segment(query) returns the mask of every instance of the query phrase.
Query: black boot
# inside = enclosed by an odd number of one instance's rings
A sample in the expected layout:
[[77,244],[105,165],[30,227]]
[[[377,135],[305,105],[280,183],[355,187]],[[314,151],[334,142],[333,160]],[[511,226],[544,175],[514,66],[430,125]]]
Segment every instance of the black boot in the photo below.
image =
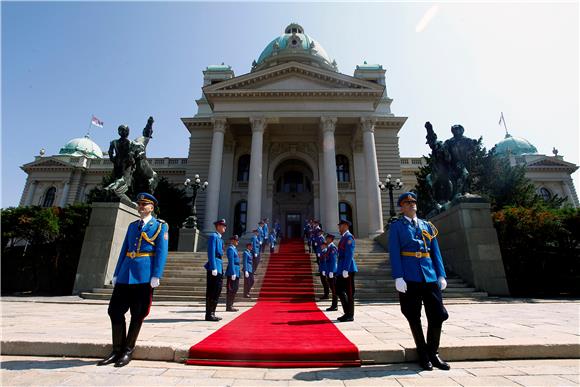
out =
[[331,306],[330,307],[325,310],[327,311],[337,311],[338,309],[337,307],[338,299],[337,297],[333,295],[332,300]]
[[427,351],[427,347],[424,336],[420,320],[414,322],[409,321],[410,328],[416,345],[418,357],[418,363],[424,370],[431,371],[433,370],[433,366],[429,358]]
[[205,321],[219,321],[216,317],[212,315],[213,309],[213,301],[206,297],[206,304]]
[[427,345],[429,358],[433,366],[438,368],[442,370],[449,370],[450,368],[449,364],[447,363],[439,356],[438,351],[440,340],[442,325],[429,323],[427,331]]
[[233,307],[233,306],[235,295],[233,294],[227,294],[226,299],[226,311],[233,312],[235,312],[239,310]]
[[120,324],[112,324],[112,337],[113,345],[112,352],[102,360],[97,363],[97,366],[102,366],[110,364],[115,363],[121,355],[123,349],[125,345],[126,337],[126,323],[124,322]]
[[130,323],[126,341],[125,350],[124,352],[115,363],[115,367],[122,367],[128,364],[132,360],[132,356],[135,349],[136,341],[140,331],[142,324],[142,320],[136,321],[132,318]]
[[211,315],[215,320],[213,321],[218,321],[222,320],[222,318],[215,315],[215,313],[218,303],[218,301],[217,300],[212,303],[212,310]]

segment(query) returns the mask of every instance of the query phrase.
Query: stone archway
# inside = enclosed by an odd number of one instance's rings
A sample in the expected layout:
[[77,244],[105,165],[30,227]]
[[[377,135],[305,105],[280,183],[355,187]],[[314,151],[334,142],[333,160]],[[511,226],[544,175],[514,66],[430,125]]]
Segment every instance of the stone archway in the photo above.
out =
[[273,172],[272,178],[274,183],[273,187],[272,220],[279,220],[284,238],[297,238],[302,237],[302,233],[304,222],[308,219],[314,217],[314,173],[307,163],[298,159],[286,159],[278,164]]

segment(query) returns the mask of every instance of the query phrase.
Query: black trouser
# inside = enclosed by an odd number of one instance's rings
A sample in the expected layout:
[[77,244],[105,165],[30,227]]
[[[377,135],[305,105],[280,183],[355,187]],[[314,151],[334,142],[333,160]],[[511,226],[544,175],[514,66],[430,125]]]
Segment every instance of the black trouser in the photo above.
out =
[[[400,304],[403,315],[407,318],[419,353],[423,352],[426,350],[432,354],[437,353],[439,347],[441,331],[443,322],[449,318],[448,313],[443,304],[441,291],[438,282],[417,282],[407,281],[407,289],[406,293],[399,293]],[[425,307],[425,312],[428,320],[427,339],[426,343],[423,335],[421,323],[421,311],[422,303]]]
[[235,298],[239,288],[239,276],[236,276],[236,279],[234,280],[231,279],[231,276],[227,276],[227,292],[226,305],[226,309],[230,309],[233,305]]
[[340,299],[344,314],[349,317],[354,317],[354,306],[355,284],[354,280],[355,272],[348,272],[349,276],[345,279],[342,275],[342,272],[338,272],[336,280],[336,292],[339,299]]
[[[114,288],[112,296],[109,304],[108,311],[111,321],[113,333],[113,351],[118,352],[124,348],[133,349],[135,345],[142,323],[145,318],[149,313],[152,301],[153,291],[149,283],[137,284],[121,284],[117,283]],[[125,332],[126,324],[125,319],[125,315],[130,309],[131,317],[128,333]]]
[[214,314],[221,294],[222,288],[223,274],[219,273],[215,276],[212,275],[211,270],[207,270],[206,275],[207,280],[206,289],[206,317]]
[[256,273],[261,260],[261,253],[260,253],[255,257],[253,259],[253,272]]
[[328,278],[320,272],[319,274],[321,282],[323,287],[323,291],[324,291],[323,297],[326,298],[329,296],[329,287]]
[[327,277],[328,286],[329,286],[332,296],[332,302],[331,307],[333,308],[337,307],[338,299],[336,288],[336,274],[333,274],[333,278]]
[[249,294],[254,284],[254,275],[253,273],[249,273],[249,277],[248,275],[247,279],[244,275],[244,296],[249,296]]

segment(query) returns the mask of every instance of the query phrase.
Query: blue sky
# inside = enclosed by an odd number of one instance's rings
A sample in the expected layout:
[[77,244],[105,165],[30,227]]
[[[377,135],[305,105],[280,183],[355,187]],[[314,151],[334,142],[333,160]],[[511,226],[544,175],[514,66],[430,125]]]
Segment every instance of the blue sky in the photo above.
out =
[[[468,137],[482,137],[489,148],[506,134],[497,123],[502,110],[511,134],[529,139],[541,153],[550,154],[553,146],[569,161],[579,164],[579,15],[577,2],[557,3],[356,3],[300,3],[107,2],[97,3],[63,2],[2,2],[1,51],[2,207],[17,205],[27,176],[18,167],[32,160],[42,147],[48,155],[56,154],[69,139],[86,134],[92,113],[105,122],[104,128],[91,128],[91,138],[106,150],[111,139],[116,138],[116,127],[124,122],[132,128],[132,138],[141,131],[149,115],[154,115],[156,136],[147,149],[150,157],[187,157],[189,134],[179,119],[196,114],[195,100],[201,96],[202,71],[207,65],[223,63],[231,65],[236,75],[246,74],[265,46],[291,22],[297,22],[337,61],[340,72],[352,75],[357,63],[381,63],[386,70],[387,86],[394,114],[409,117],[400,134],[401,156],[420,156],[428,153],[423,123],[431,120],[440,138],[449,138],[451,124],[462,123]],[[577,191],[580,185],[577,171],[574,176]]]

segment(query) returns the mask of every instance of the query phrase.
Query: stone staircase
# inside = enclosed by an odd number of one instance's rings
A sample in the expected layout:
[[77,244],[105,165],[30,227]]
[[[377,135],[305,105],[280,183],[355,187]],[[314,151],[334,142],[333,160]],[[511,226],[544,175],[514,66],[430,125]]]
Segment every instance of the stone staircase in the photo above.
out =
[[[206,271],[203,266],[207,260],[207,253],[200,252],[196,253],[190,252],[169,252],[161,284],[155,291],[153,299],[157,301],[183,301],[187,302],[198,301],[205,301],[206,281]],[[255,283],[251,293],[253,299],[246,299],[242,298],[243,292],[243,278],[240,282],[237,298],[237,302],[255,302],[262,286],[263,278],[269,259],[269,253],[264,253],[261,260],[258,274],[255,278]],[[84,299],[106,300],[110,299],[113,289],[112,284],[101,288],[95,288],[90,292],[84,292],[79,295]],[[226,279],[224,278],[222,293],[220,299],[225,301],[226,285]],[[224,271],[227,267],[227,258],[224,263]]]
[[[395,281],[392,279],[390,265],[388,260],[389,256],[381,245],[374,241],[369,239],[357,239],[356,243],[355,258],[359,271],[356,275],[355,280],[355,288],[356,286],[355,298],[359,302],[391,302],[398,301],[398,294],[395,288]],[[444,297],[448,299],[451,298],[479,299],[487,296],[487,293],[478,291],[474,288],[469,286],[460,278],[448,273],[448,286],[444,292]],[[323,289],[319,277],[314,278],[315,290],[317,297],[323,294]],[[318,269],[315,260],[314,254],[312,254],[312,264],[313,270],[316,274]]]

